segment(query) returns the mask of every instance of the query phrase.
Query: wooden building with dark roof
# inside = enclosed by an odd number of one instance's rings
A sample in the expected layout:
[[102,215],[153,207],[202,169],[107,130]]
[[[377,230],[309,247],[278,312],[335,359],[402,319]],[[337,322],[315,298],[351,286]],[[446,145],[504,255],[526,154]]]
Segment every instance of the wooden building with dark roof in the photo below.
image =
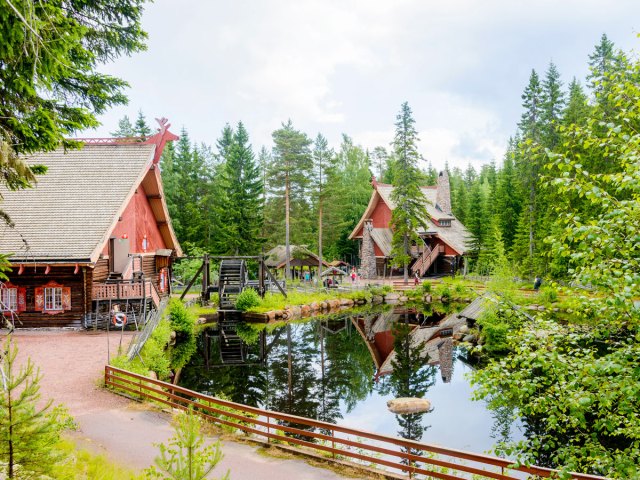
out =
[[4,200],[1,206],[14,223],[14,227],[4,226],[0,232],[0,252],[8,255],[12,269],[8,274],[9,280],[0,287],[0,308],[6,316],[17,315],[16,327],[80,327],[102,310],[106,315],[138,306],[157,308],[162,298],[169,295],[172,258],[183,254],[171,225],[160,176],[159,161],[164,145],[178,138],[168,130],[169,124],[162,118],[158,133],[147,139],[87,139],[82,149],[65,151],[61,149],[36,155],[28,159],[28,163],[46,165],[47,173],[39,177],[35,187],[17,191],[1,190]]

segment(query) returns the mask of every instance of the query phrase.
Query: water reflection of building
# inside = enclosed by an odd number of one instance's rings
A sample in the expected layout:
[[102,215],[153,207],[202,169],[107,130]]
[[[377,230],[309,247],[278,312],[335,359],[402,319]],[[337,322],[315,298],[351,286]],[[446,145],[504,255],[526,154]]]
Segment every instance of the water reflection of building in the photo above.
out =
[[398,322],[406,322],[410,329],[409,338],[409,349],[420,349],[419,357],[424,360],[425,364],[439,366],[442,379],[445,383],[450,382],[453,374],[453,341],[452,336],[466,321],[453,314],[434,325],[426,326],[410,322],[409,318],[405,315],[392,311],[370,316],[353,317],[352,321],[361,336],[366,343],[376,367],[375,381],[381,377],[392,373],[397,354],[394,348],[394,338],[393,326]]

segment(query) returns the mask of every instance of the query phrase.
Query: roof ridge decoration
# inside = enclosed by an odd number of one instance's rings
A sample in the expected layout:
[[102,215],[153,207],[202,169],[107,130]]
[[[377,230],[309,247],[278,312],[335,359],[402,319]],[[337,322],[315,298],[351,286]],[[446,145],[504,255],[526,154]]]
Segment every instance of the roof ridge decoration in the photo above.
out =
[[160,160],[162,153],[167,141],[177,141],[179,137],[168,130],[171,126],[166,117],[159,118],[154,119],[159,123],[158,133],[150,137],[142,143],[149,144],[154,144],[156,147],[153,160],[153,164],[156,165]]
[[155,119],[159,126],[157,133],[146,138],[142,136],[120,137],[84,138],[75,138],[71,140],[82,142],[83,144],[96,145],[120,145],[143,144],[151,144],[156,146],[153,161],[154,166],[159,163],[165,145],[169,141],[175,141],[180,140],[178,136],[169,131],[171,125],[165,117]]

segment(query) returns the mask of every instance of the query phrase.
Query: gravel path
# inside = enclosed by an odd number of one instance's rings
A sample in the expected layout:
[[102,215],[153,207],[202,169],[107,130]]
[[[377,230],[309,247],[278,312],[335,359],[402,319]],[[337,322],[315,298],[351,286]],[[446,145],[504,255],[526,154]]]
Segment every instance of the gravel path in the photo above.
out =
[[[79,425],[78,431],[72,434],[78,443],[98,453],[104,453],[116,462],[137,470],[141,470],[151,465],[158,451],[153,443],[164,442],[173,435],[169,415],[146,408],[142,405],[111,393],[99,387],[108,357],[116,354],[120,344],[125,350],[132,335],[127,331],[121,339],[120,333],[64,331],[60,330],[18,331],[12,335],[19,348],[18,363],[24,363],[29,357],[42,373],[41,387],[42,401],[53,400],[66,406]],[[224,458],[212,476],[218,476],[227,469],[231,469],[231,479],[263,479],[330,480],[344,478],[329,470],[314,467],[299,459],[278,459],[257,454],[256,447],[228,441],[223,447]]]

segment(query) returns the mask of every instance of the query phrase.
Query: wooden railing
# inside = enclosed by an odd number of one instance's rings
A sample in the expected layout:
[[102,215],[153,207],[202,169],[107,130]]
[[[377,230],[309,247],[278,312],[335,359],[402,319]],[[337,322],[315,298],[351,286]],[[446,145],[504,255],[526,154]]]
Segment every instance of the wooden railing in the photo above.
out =
[[135,282],[129,281],[119,281],[111,283],[94,283],[92,289],[92,299],[95,300],[122,299],[139,299],[145,297],[145,287],[142,281]]
[[418,272],[419,276],[422,276],[429,268],[441,253],[443,253],[444,249],[442,245],[437,244],[432,250],[426,249],[424,251],[418,260],[413,264],[412,268],[412,272],[414,273]]
[[[447,480],[469,479],[473,475],[491,479],[506,480],[529,478],[553,478],[558,473],[551,469],[533,466],[517,466],[507,459],[457,450],[369,432],[297,416],[261,409],[219,399],[164,382],[146,377],[110,366],[105,366],[105,382],[106,386],[133,396],[183,410],[190,408],[205,419],[255,436],[257,440],[298,446],[334,458],[346,458],[367,467],[384,467],[392,473],[402,472],[413,478],[418,475]],[[578,480],[596,480],[604,477],[574,473],[571,478]]]
[[161,300],[160,295],[152,281],[148,280],[142,281],[136,281],[126,280],[109,283],[94,283],[92,289],[92,300],[138,299],[151,298],[155,307],[159,306]]
[[157,308],[160,304],[161,300],[160,295],[154,283],[150,281],[145,281],[145,296],[152,299],[153,305]]

